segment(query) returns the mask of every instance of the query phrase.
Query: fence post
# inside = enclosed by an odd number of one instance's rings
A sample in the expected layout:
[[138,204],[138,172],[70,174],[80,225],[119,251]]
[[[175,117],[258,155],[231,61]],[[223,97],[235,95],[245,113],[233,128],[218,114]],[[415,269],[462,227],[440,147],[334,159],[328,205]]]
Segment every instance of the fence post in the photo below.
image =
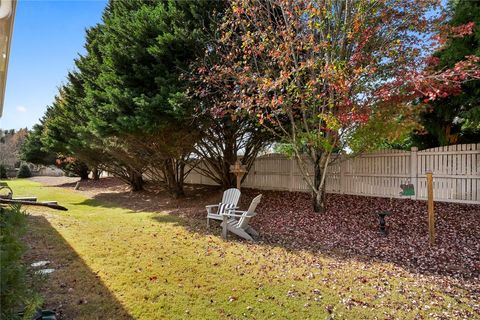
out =
[[289,168],[289,180],[288,189],[290,192],[293,191],[293,184],[294,170],[295,160],[292,158],[286,158],[288,159],[290,163]]
[[340,194],[344,194],[345,192],[345,178],[346,164],[346,160],[342,155],[339,160],[340,160],[340,164],[339,168],[340,172],[339,180],[340,188]]
[[427,182],[428,214],[429,240],[431,246],[435,243],[435,221],[434,210],[433,189],[433,180],[432,171],[428,170],[426,173]]
[[417,199],[418,191],[417,177],[418,175],[418,168],[417,153],[418,149],[417,147],[413,147],[411,148],[410,159],[410,182],[414,187],[414,195],[410,198],[415,200]]

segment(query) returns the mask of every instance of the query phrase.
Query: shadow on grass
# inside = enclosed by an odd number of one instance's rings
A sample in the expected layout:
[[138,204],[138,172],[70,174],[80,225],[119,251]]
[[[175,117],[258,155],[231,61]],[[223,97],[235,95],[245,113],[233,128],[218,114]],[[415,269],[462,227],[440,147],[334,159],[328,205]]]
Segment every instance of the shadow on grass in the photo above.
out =
[[[151,218],[160,223],[173,223],[199,235],[211,235],[218,236],[222,232],[217,221],[211,221],[211,228],[207,230],[206,223],[206,213],[205,205],[218,203],[222,196],[222,192],[221,188],[214,186],[192,185],[187,185],[185,188],[186,197],[175,199],[163,191],[157,192],[148,191],[134,192],[108,192],[98,194],[91,198],[75,204],[95,207],[108,208],[120,208],[130,210],[126,213],[144,212],[151,213],[158,213]],[[236,239],[235,235],[231,235],[229,239]]]
[[112,177],[105,177],[98,180],[89,179],[87,180],[82,180],[78,177],[54,176],[33,176],[35,177],[28,178],[28,180],[41,183],[43,187],[53,188],[57,187],[69,189],[73,190],[78,182],[81,190],[94,189],[120,188],[124,189],[127,188],[127,185],[119,179]]
[[126,187],[125,183],[118,179],[111,177],[109,178],[103,178],[99,180],[95,180],[91,179],[87,180],[80,180],[80,178],[79,177],[76,181],[68,182],[60,183],[62,184],[52,185],[55,187],[73,188],[75,187],[77,183],[81,183],[79,185],[81,189],[84,188],[103,188],[122,187]]
[[102,196],[97,196],[93,199],[87,199],[83,201],[75,203],[73,205],[77,205],[102,208],[113,209],[118,208],[125,209],[129,210],[128,213],[144,212],[168,212],[171,206],[158,204],[152,205],[145,203],[123,203],[121,204],[111,199],[113,197],[120,195],[122,195],[118,193],[107,193]]
[[170,223],[185,227],[188,225],[185,223],[185,219],[180,218],[180,217],[168,214],[164,214],[162,215],[158,215],[153,218],[156,221],[160,223]]
[[24,258],[28,265],[36,261],[47,260],[51,262],[44,268],[52,268],[56,270],[46,278],[45,283],[41,285],[41,294],[44,300],[44,308],[55,310],[59,319],[133,319],[100,278],[83,260],[49,222],[44,216],[30,215],[28,219],[28,233],[25,240],[29,248]]
[[150,212],[154,213],[163,212],[182,215],[190,217],[194,216],[200,218],[204,216],[206,204],[218,203],[220,201],[222,192],[219,187],[192,185],[187,185],[185,189],[186,196],[181,198],[175,199],[162,190],[158,191],[147,190],[138,192],[105,192],[97,194],[94,197],[75,204],[78,205],[86,205],[94,207],[113,208],[118,208],[127,209],[134,212]]

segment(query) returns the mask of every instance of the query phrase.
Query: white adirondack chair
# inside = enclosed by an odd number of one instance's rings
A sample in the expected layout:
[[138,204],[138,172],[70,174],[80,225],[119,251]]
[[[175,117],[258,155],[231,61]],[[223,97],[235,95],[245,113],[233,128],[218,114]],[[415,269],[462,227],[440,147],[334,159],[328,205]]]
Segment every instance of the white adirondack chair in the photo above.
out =
[[252,217],[256,215],[255,209],[260,202],[262,196],[261,194],[253,199],[247,211],[241,211],[233,209],[226,210],[228,212],[223,214],[222,230],[222,234],[223,238],[227,239],[227,235],[228,231],[229,231],[245,239],[252,241],[254,240],[252,236],[257,238],[258,234],[249,224],[249,222]]
[[207,215],[207,227],[210,227],[210,219],[223,220],[223,215],[226,211],[226,209],[236,209],[241,194],[240,190],[235,188],[231,188],[224,191],[223,195],[222,200],[219,204],[213,205],[206,205]]

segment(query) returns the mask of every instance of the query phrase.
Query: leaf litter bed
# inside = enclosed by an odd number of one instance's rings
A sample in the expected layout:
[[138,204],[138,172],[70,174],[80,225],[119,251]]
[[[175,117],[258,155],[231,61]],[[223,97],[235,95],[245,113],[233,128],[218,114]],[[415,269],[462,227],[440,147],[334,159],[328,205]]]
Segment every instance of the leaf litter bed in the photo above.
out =
[[[264,198],[252,223],[260,232],[265,242],[276,243],[298,249],[319,250],[341,256],[380,260],[395,263],[417,272],[452,276],[459,279],[470,280],[478,280],[480,276],[480,206],[435,202],[436,230],[436,241],[434,246],[430,246],[428,240],[427,205],[425,201],[415,201],[407,199],[395,199],[329,194],[327,198],[327,212],[322,214],[313,212],[309,195],[304,193],[247,190],[245,193],[250,197],[258,192],[264,193]],[[376,211],[389,210],[393,213],[386,218],[388,231],[388,236],[383,236],[379,230],[379,221]]]

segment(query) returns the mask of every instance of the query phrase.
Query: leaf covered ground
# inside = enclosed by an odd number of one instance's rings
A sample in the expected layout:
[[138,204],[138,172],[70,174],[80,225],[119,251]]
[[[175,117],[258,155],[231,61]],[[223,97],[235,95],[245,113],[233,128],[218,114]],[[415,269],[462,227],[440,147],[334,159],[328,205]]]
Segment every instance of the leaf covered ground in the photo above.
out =
[[[307,248],[340,255],[346,257],[373,258],[381,261],[394,263],[418,273],[454,276],[456,279],[477,282],[480,278],[480,206],[436,202],[435,207],[435,217],[436,237],[434,247],[428,244],[427,201],[415,201],[407,199],[392,199],[331,194],[327,198],[327,212],[323,214],[313,213],[308,195],[303,193],[275,192],[264,192],[264,200],[259,209],[260,213],[253,222],[261,232],[263,239],[268,242],[283,244],[296,248]],[[376,211],[389,210],[392,214],[386,217],[388,232],[386,237],[379,232],[379,221]],[[247,190],[248,195],[255,194],[261,191]]]
[[47,307],[55,309],[62,319],[128,318],[149,319],[157,318],[288,319],[469,319],[480,318],[478,274],[479,252],[479,207],[437,203],[437,243],[435,247],[428,247],[425,204],[408,200],[394,200],[392,207],[393,215],[386,218],[390,234],[383,238],[378,232],[378,222],[374,212],[391,205],[388,199],[331,195],[328,199],[328,212],[320,216],[311,211],[307,194],[249,190],[243,190],[241,207],[246,207],[253,196],[260,192],[265,196],[252,223],[261,235],[258,243],[252,244],[233,238],[227,242],[221,240],[218,226],[206,230],[203,205],[217,202],[221,195],[219,190],[206,187],[189,187],[186,199],[173,200],[160,190],[151,189],[147,192],[131,193],[113,179],[84,183],[76,193],[68,182],[63,188],[42,186],[27,180],[11,181],[17,195],[35,195],[44,200],[57,200],[69,207],[68,213],[31,208],[31,232],[27,238],[30,248],[26,261],[50,260],[55,271],[43,288]]

